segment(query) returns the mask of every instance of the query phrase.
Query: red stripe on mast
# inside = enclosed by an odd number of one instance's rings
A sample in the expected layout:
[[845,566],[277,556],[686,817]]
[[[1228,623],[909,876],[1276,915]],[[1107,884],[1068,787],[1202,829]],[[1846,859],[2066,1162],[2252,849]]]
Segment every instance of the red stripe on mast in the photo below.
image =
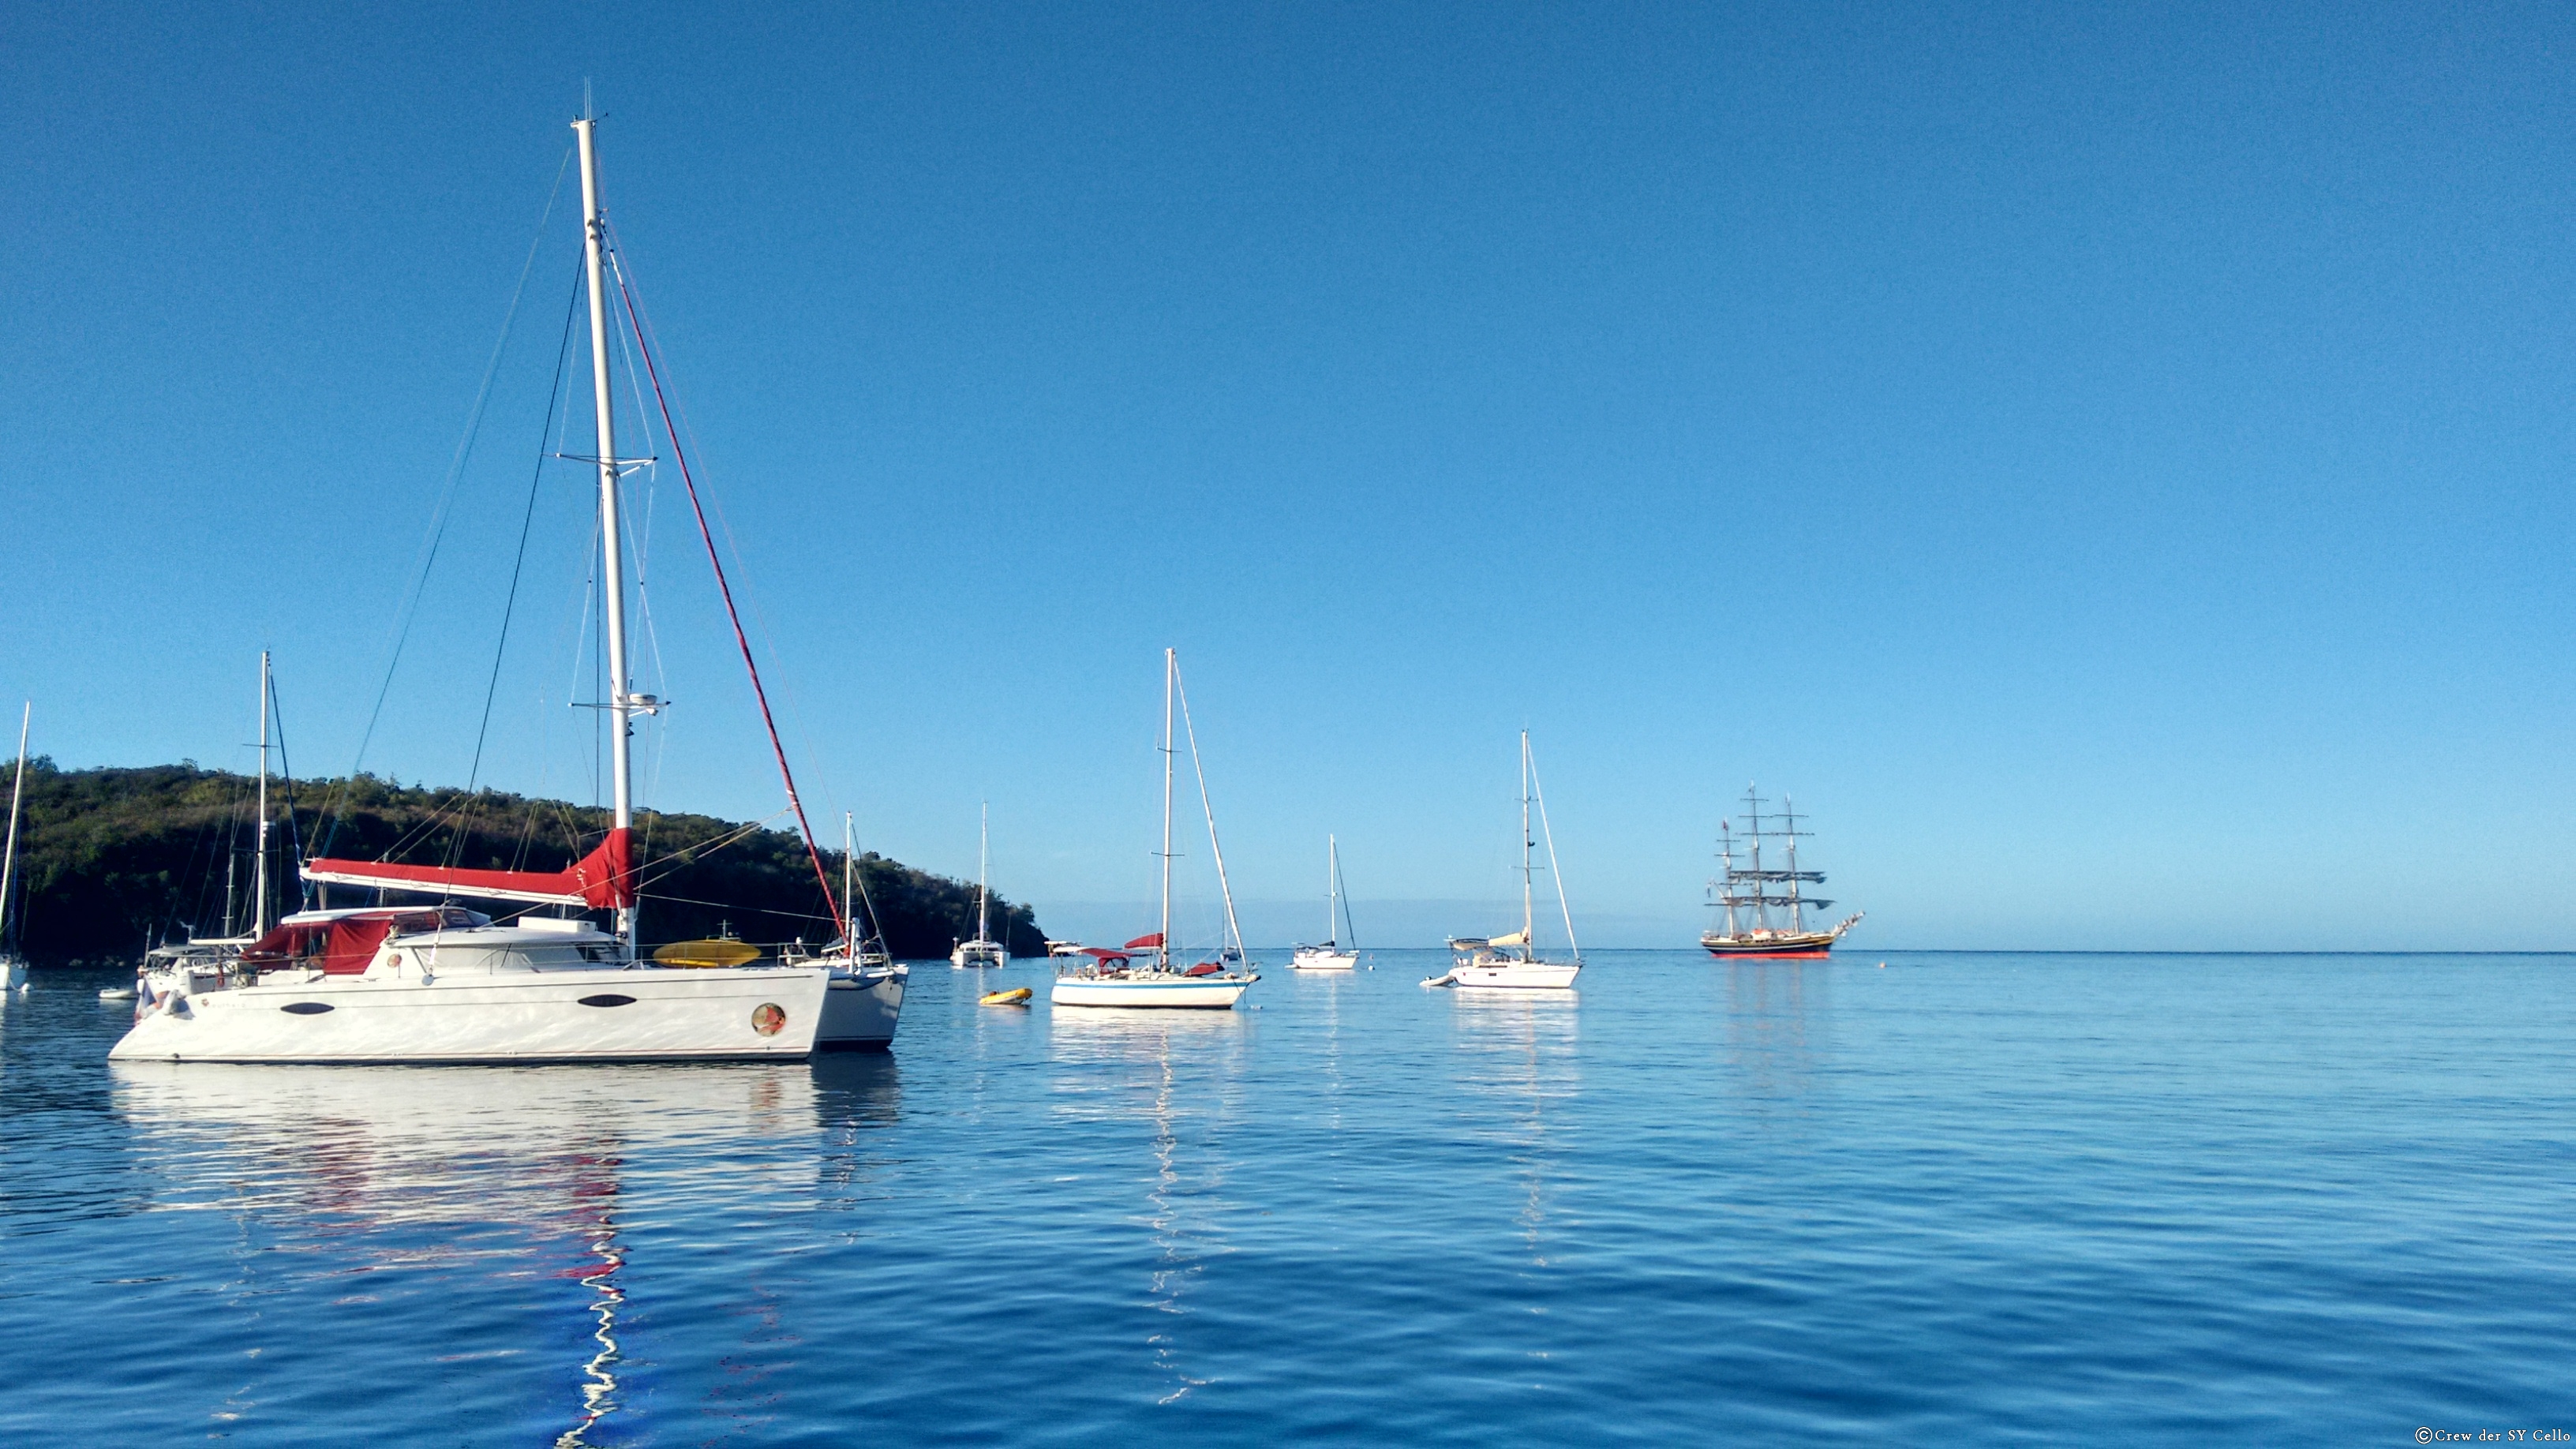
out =
[[855,954],[857,944],[843,906],[834,896],[793,778],[735,602],[686,460],[638,313],[621,264],[615,266],[618,287],[669,438],[705,546],[772,745],[789,802],[795,812],[813,869],[838,929]]

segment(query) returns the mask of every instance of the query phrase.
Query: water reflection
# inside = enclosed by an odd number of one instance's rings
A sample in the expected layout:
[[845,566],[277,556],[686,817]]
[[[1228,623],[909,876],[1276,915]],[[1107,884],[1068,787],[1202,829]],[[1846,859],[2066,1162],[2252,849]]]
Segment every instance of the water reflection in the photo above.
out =
[[1811,973],[1805,962],[1785,961],[1729,961],[1725,975],[1726,1009],[1724,1014],[1728,1060],[1734,1076],[1758,1102],[1804,1097],[1812,1088],[1815,1056],[1809,1041],[1811,1004],[1821,1019],[1830,972],[1820,969]]
[[897,1058],[891,1053],[834,1053],[813,1058],[810,1068],[815,1096],[815,1115],[820,1130],[819,1181],[840,1191],[824,1194],[816,1204],[829,1210],[850,1210],[860,1201],[859,1195],[847,1190],[859,1185],[874,1161],[863,1149],[870,1134],[898,1125],[901,1116],[902,1078]]
[[[232,1214],[237,1233],[329,1241],[328,1273],[463,1263],[491,1277],[577,1283],[590,1326],[567,1388],[569,1425],[555,1443],[577,1446],[620,1408],[618,1323],[627,1300],[622,1204],[641,1163],[649,1160],[656,1189],[687,1189],[704,1174],[690,1160],[702,1147],[791,1138],[790,1151],[721,1155],[726,1188],[793,1191],[813,1180],[816,1158],[801,1145],[813,1135],[827,1090],[868,1100],[867,1110],[886,1110],[887,1080],[819,1086],[804,1064],[706,1068],[419,1068],[113,1063],[110,1095],[138,1153],[155,1168],[149,1209],[200,1209]],[[257,1291],[267,1258],[243,1251],[244,1291]]]
[[[1112,1124],[1141,1118],[1151,1131],[1144,1219],[1154,1251],[1154,1264],[1147,1277],[1147,1300],[1154,1311],[1179,1321],[1190,1313],[1185,1298],[1211,1258],[1229,1251],[1221,1231],[1229,1162],[1200,1135],[1185,1143],[1184,1132],[1228,1116],[1237,1106],[1249,1021],[1236,1011],[1074,1009],[1051,1013],[1050,1046],[1055,1061],[1072,1072],[1058,1076],[1058,1114],[1068,1120]],[[1147,1334],[1156,1373],[1172,1387],[1157,1403],[1172,1404],[1211,1381],[1191,1374],[1184,1365],[1176,1320]]]
[[1454,993],[1457,1043],[1470,1057],[1460,1083],[1470,1094],[1506,1106],[1509,1124],[1500,1135],[1523,1193],[1517,1217],[1532,1265],[1544,1269],[1549,1180],[1556,1154],[1557,1114],[1580,1090],[1579,1003],[1573,991],[1468,991]]

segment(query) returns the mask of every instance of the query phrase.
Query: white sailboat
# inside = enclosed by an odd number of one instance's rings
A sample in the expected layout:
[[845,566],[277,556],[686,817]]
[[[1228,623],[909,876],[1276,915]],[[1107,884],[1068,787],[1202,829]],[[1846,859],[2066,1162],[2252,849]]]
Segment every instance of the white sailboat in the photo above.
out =
[[1194,728],[1189,729],[1193,759],[1224,905],[1225,939],[1214,959],[1176,970],[1171,952],[1171,845],[1174,766],[1174,702],[1177,696],[1186,726],[1188,703],[1180,687],[1176,651],[1166,648],[1166,707],[1161,749],[1164,759],[1160,925],[1157,932],[1131,940],[1121,949],[1083,948],[1084,964],[1061,971],[1051,986],[1050,1001],[1055,1006],[1230,1009],[1259,977],[1247,961],[1195,743]]
[[28,965],[17,948],[13,931],[18,922],[10,909],[15,886],[15,858],[21,812],[28,732],[32,711],[31,700],[22,705],[22,723],[4,848],[0,846],[0,975],[5,975],[5,990],[12,995],[28,991],[30,983]]
[[1328,834],[1328,911],[1326,939],[1319,945],[1299,945],[1292,951],[1291,968],[1303,971],[1345,971],[1355,969],[1358,959],[1354,928],[1349,921],[1338,862],[1337,838]]
[[1007,947],[990,939],[988,921],[989,810],[987,801],[983,806],[982,821],[979,831],[979,855],[977,931],[974,939],[954,944],[951,956],[952,967],[959,969],[1001,967],[1008,966],[1009,954]]
[[845,812],[842,909],[845,928],[842,939],[811,961],[831,973],[815,1044],[817,1051],[889,1050],[909,979],[909,967],[894,961],[875,932],[862,933],[862,920],[873,921],[874,913],[856,873],[853,817]]
[[[1561,990],[1571,988],[1583,966],[1563,888],[1526,729],[1521,734],[1521,840],[1523,847],[1523,921],[1520,931],[1493,938],[1452,938],[1449,944],[1456,957],[1452,970],[1443,976],[1425,980],[1422,985],[1521,990]],[[1535,799],[1539,811],[1538,822],[1546,841],[1551,874],[1556,880],[1571,961],[1543,960],[1534,944],[1534,870],[1531,807]]]
[[[593,118],[573,122],[581,166],[600,525],[604,640],[614,799],[613,827],[593,852],[561,872],[481,870],[322,858],[303,867],[305,880],[435,896],[437,905],[308,911],[289,915],[229,956],[187,956],[146,967],[132,1028],[110,1053],[111,1060],[392,1063],[801,1058],[813,1050],[831,975],[822,965],[776,963],[706,968],[659,965],[636,956],[639,891],[633,849],[630,731],[633,716],[658,712],[662,701],[634,691],[627,667],[624,555],[609,359],[610,303],[604,275],[615,263],[600,194]],[[507,923],[446,903],[456,896],[612,912],[612,928],[527,914]],[[646,366],[653,358],[630,302],[625,313]]]

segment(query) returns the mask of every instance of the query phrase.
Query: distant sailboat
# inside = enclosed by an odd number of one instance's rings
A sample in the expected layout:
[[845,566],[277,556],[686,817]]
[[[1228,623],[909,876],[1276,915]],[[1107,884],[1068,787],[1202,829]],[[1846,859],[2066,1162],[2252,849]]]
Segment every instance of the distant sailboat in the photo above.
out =
[[988,918],[989,802],[983,806],[982,824],[979,830],[979,856],[977,933],[973,940],[956,943],[952,951],[952,966],[959,969],[1001,967],[1009,965],[1008,947],[989,938]]
[[[1328,834],[1328,903],[1327,938],[1319,945],[1300,945],[1294,949],[1290,963],[1293,969],[1316,971],[1353,970],[1358,962],[1354,928],[1349,921],[1338,861],[1337,838]],[[1352,949],[1341,949],[1347,943]]]
[[22,801],[28,731],[33,707],[30,700],[22,708],[22,724],[4,849],[0,847],[0,971],[5,971],[5,989],[13,995],[29,989],[28,965],[16,947],[15,932],[19,915],[10,910],[16,881],[14,868]]
[[[1863,918],[1856,912],[1828,930],[1809,929],[1804,910],[1829,908],[1833,902],[1803,894],[1804,885],[1824,883],[1823,872],[1799,869],[1796,843],[1808,833],[1797,829],[1799,818],[1787,796],[1782,796],[1783,811],[1766,814],[1763,799],[1750,784],[1745,797],[1747,804],[1745,838],[1749,846],[1749,863],[1739,866],[1732,823],[1721,820],[1721,879],[1711,882],[1711,905],[1722,911],[1723,920],[1701,936],[1701,945],[1715,957],[1826,958],[1834,944]],[[1765,839],[1780,840],[1785,850],[1785,866],[1764,867],[1761,848]],[[1785,912],[1785,923],[1771,913]]]
[[[1491,938],[1451,938],[1450,945],[1457,958],[1452,970],[1443,976],[1425,980],[1422,985],[1475,988],[1560,990],[1570,988],[1583,966],[1560,876],[1556,871],[1552,832],[1548,829],[1543,798],[1539,793],[1527,730],[1521,734],[1521,837],[1523,848],[1523,924],[1518,932]],[[1535,800],[1539,808],[1538,823],[1547,840],[1551,874],[1555,875],[1572,961],[1554,962],[1541,959],[1534,945],[1533,839],[1531,833],[1531,807]]]
[[[1161,851],[1161,926],[1156,932],[1130,940],[1121,949],[1081,948],[1087,964],[1064,970],[1051,985],[1050,1001],[1057,1006],[1229,1009],[1259,977],[1247,961],[1234,908],[1192,732],[1193,759],[1225,910],[1225,939],[1214,960],[1175,970],[1171,950],[1171,833],[1175,746],[1173,709],[1177,696],[1186,721],[1186,698],[1180,691],[1176,651],[1166,648],[1166,709],[1161,749],[1165,762],[1163,789],[1163,847]],[[1143,952],[1151,952],[1151,963],[1138,964]]]

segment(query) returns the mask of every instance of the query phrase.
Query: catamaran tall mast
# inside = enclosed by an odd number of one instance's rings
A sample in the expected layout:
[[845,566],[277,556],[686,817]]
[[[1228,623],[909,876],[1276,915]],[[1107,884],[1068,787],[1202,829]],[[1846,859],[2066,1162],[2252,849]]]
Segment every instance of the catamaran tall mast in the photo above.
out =
[[[632,826],[629,681],[627,670],[619,493],[608,347],[608,305],[604,287],[605,224],[595,148],[595,119],[586,115],[572,124],[578,138],[585,219],[585,242],[603,567],[602,575],[613,776],[613,829],[623,832]],[[637,906],[618,907],[614,930],[632,946],[637,926]]]
[[982,803],[981,821],[979,831],[978,927],[976,939],[980,942],[988,939],[987,886],[989,847],[989,801]]
[[1157,939],[1157,965],[1168,970],[1171,909],[1171,830],[1175,741],[1173,737],[1173,693],[1176,670],[1176,650],[1166,647],[1166,714],[1162,745],[1165,762],[1163,798],[1163,828],[1160,924]]

